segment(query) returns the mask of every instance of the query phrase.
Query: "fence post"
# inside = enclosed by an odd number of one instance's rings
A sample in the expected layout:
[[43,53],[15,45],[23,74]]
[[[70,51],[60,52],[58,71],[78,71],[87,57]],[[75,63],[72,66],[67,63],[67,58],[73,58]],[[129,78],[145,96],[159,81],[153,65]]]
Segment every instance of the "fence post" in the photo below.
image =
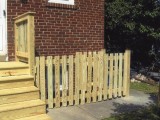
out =
[[127,49],[125,52],[124,59],[124,73],[125,71],[124,78],[125,82],[124,89],[124,95],[129,96],[129,93],[130,89],[129,91],[130,87],[130,54],[131,54],[130,50]]
[[45,58],[46,57],[42,56],[40,58],[40,90],[41,96],[41,100],[46,102],[46,85],[45,72],[46,68],[45,70]]

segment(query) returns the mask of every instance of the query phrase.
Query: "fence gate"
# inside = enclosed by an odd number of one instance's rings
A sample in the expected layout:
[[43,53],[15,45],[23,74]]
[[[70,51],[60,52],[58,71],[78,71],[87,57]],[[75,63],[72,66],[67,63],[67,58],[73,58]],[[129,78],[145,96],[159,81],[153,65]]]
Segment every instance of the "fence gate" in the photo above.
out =
[[36,57],[36,75],[35,73],[36,83],[37,87],[40,88],[41,99],[48,104],[49,108],[65,106],[72,105],[76,105],[105,100],[119,97],[129,95],[129,85],[130,79],[129,81],[130,73],[130,51],[126,49],[125,53],[118,53],[106,54],[103,50],[98,52],[83,52],[85,53],[78,52],[74,55],[65,56],[53,56],[43,57],[45,56]]

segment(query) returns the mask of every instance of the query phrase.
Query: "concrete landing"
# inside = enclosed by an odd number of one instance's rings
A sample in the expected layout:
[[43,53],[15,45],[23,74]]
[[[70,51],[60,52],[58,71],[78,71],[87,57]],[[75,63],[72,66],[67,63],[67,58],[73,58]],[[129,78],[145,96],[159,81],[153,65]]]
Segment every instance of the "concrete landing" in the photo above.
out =
[[125,97],[109,100],[101,102],[87,104],[83,105],[73,106],[64,107],[60,108],[48,109],[48,115],[54,120],[100,120],[104,118],[110,117],[111,115],[123,113],[127,111],[132,111],[138,109],[143,108],[146,106],[155,102],[155,98],[148,94],[135,90],[131,90],[130,95],[129,97]]

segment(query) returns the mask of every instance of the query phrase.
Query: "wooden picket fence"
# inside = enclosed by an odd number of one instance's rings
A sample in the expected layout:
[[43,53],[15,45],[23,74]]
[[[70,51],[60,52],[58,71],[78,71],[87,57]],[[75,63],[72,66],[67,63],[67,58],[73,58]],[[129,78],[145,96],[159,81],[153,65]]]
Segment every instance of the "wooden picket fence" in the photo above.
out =
[[105,100],[119,97],[129,95],[130,71],[130,51],[126,49],[125,53],[116,53],[106,54],[103,50],[98,52],[83,52],[85,53],[77,52],[75,56],[71,55],[67,56],[66,55],[62,56],[53,56],[43,57],[45,56],[36,57],[36,67],[35,76],[36,82],[35,80],[36,86],[40,89],[41,99],[48,104],[49,108],[65,106],[72,105],[76,105]]

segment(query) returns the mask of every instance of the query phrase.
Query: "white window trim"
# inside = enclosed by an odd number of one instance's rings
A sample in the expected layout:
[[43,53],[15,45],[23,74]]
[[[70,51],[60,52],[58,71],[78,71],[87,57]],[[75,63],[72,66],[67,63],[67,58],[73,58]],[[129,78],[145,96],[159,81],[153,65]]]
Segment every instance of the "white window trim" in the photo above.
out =
[[69,1],[61,0],[48,0],[48,2],[53,3],[57,3],[70,5],[74,5],[74,0],[67,0]]

